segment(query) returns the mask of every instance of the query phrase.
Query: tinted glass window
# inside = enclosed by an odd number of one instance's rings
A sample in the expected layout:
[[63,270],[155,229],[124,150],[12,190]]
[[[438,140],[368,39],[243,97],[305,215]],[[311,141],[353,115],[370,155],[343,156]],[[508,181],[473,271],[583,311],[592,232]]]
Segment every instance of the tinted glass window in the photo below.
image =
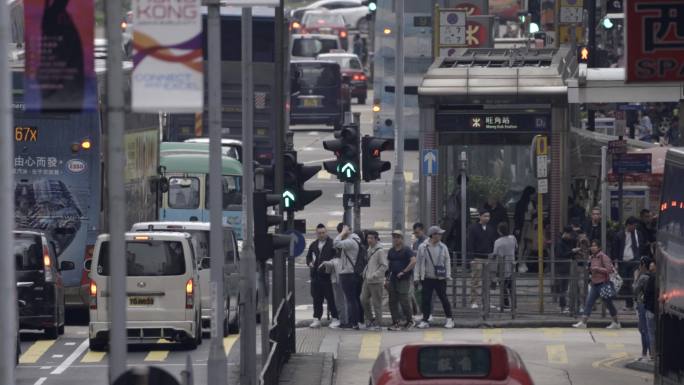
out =
[[[127,276],[165,276],[184,275],[186,270],[185,258],[181,242],[173,241],[127,241],[126,246]],[[109,242],[103,242],[100,249],[100,254],[97,269],[98,275],[109,276]]]
[[27,235],[20,235],[18,234],[14,236],[14,253],[16,261],[16,270],[39,270],[43,269],[41,239],[39,236]]
[[339,67],[335,65],[316,65],[306,65],[296,66],[293,74],[295,83],[294,91],[300,88],[339,87],[340,77]]
[[662,192],[663,201],[661,203],[659,219],[659,240],[662,248],[674,257],[684,259],[684,256],[677,252],[684,244],[684,178],[682,178],[684,171],[681,167],[673,163],[668,163],[665,168]]
[[[228,209],[230,205],[241,205],[242,201],[241,185],[240,187],[241,178],[236,176],[224,175],[222,178],[222,191],[223,209]],[[207,173],[206,180],[206,189],[205,204],[206,208],[209,208],[209,192],[210,178]]]
[[327,39],[305,38],[300,38],[293,41],[292,56],[299,57],[315,57],[320,54],[328,53],[332,50],[339,48],[337,39]]
[[344,20],[341,15],[333,14],[316,14],[308,13],[304,15],[302,22],[306,26],[312,27],[321,26],[332,26],[337,27],[345,25]]
[[488,348],[484,347],[445,347],[427,347],[420,350],[418,357],[419,370],[422,376],[428,378],[448,378],[471,377],[486,377],[490,371],[490,352]]
[[189,178],[171,177],[169,180],[168,205],[170,208],[181,209],[196,209],[199,205],[200,189],[199,185],[200,185],[198,178]]
[[362,67],[360,62],[356,57],[333,56],[326,56],[318,58],[321,60],[333,61],[339,64],[342,69],[362,70]]

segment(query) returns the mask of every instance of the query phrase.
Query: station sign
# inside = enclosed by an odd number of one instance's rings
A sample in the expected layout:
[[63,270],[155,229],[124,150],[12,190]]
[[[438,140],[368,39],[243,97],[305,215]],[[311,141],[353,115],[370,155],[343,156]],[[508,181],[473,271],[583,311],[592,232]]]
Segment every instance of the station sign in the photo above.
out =
[[453,114],[443,114],[437,113],[436,120],[436,126],[438,131],[509,131],[542,132],[547,131],[551,129],[550,118],[549,114],[536,114],[509,112],[504,112],[500,113],[475,113]]
[[684,35],[681,31],[684,17],[684,3],[680,0],[625,0],[626,32],[626,40],[631,43],[627,46],[626,77],[626,82],[679,82],[684,81]]

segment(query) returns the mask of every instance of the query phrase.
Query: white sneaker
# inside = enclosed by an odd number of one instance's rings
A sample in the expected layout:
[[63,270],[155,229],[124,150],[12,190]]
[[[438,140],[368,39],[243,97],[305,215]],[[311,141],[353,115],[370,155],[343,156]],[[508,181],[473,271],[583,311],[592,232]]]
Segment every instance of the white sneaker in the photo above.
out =
[[445,328],[450,329],[454,328],[455,326],[454,320],[451,318],[449,319],[448,319],[445,325]]
[[428,322],[432,322],[433,321],[433,317],[431,314],[428,319]]
[[572,325],[573,328],[579,328],[586,329],[587,327],[587,326],[586,322],[582,321],[580,321]]
[[339,328],[340,324],[341,324],[339,320],[333,318],[329,325],[329,328],[334,329]]
[[426,329],[430,327],[430,324],[428,322],[422,321],[417,325],[417,328],[422,329]]
[[611,324],[606,327],[606,329],[620,329],[621,327],[620,323],[612,321]]
[[320,328],[321,326],[321,321],[317,319],[313,319],[315,320],[311,323],[310,328]]
[[359,322],[358,325],[358,329],[361,330],[367,330],[368,328],[366,324],[364,323]]
[[480,306],[476,303],[472,303],[474,304],[471,304],[471,309],[478,309],[479,307]]
[[518,272],[521,273],[525,273],[529,270],[528,269],[525,263],[519,263],[518,266]]

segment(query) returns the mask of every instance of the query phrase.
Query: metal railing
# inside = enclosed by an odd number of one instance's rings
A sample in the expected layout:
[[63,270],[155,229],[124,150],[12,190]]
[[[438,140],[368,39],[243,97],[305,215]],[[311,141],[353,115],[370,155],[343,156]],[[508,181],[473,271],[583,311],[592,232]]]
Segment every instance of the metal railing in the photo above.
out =
[[295,341],[294,340],[294,330],[295,326],[293,322],[294,318],[294,295],[291,291],[284,300],[282,300],[273,318],[273,323],[269,331],[270,347],[268,354],[268,358],[261,371],[259,382],[262,385],[274,385],[278,384],[281,371],[283,366],[294,352]]
[[[530,270],[538,268],[538,256],[516,258],[506,263],[502,258],[495,258],[468,259],[465,268],[460,253],[454,252],[452,256],[452,279],[448,284],[448,293],[453,308],[457,313],[473,315],[484,320],[508,318],[513,319],[538,315],[555,315],[571,317],[582,315],[590,281],[588,261],[576,259],[570,260],[559,260],[552,262],[548,259],[544,259],[544,274],[541,280],[537,271],[522,273],[517,270],[520,263],[526,263]],[[631,286],[634,280],[630,273],[629,277],[623,276],[623,288],[613,300],[619,302],[632,298]],[[479,279],[473,277],[474,263],[482,264],[482,273]],[[605,306],[599,298],[600,313],[596,315],[606,317]],[[433,307],[439,315],[441,308],[437,299],[433,297]],[[539,289],[540,283],[543,287],[542,297]],[[471,303],[476,303],[477,307],[473,309]],[[553,262],[554,270],[550,269]],[[562,301],[565,306],[561,309]]]

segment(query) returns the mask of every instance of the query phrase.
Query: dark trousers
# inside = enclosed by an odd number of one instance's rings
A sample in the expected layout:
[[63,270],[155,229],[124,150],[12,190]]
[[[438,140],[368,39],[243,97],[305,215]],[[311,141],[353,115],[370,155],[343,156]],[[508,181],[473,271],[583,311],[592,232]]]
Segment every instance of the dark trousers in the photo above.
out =
[[328,309],[333,319],[338,319],[338,312],[335,303],[333,290],[331,280],[312,278],[311,283],[311,295],[313,299],[314,313],[314,319],[321,319],[323,315],[323,304],[325,300],[327,303]]
[[635,257],[636,258],[632,260],[627,262],[622,261],[618,262],[618,271],[619,275],[623,278],[623,284],[619,294],[627,296],[625,303],[626,307],[633,308],[634,304],[633,296],[633,288],[634,274],[635,270],[639,268],[639,259]]
[[427,322],[430,316],[433,291],[435,292],[440,300],[447,318],[452,318],[452,313],[451,306],[448,299],[446,291],[446,279],[437,279],[425,278],[422,282],[422,297],[421,304],[423,316],[423,321]]
[[[642,356],[646,356],[650,351],[650,346],[651,346],[650,342],[648,329],[646,315],[646,310],[643,304],[638,304],[638,327],[641,338],[642,346]],[[651,357],[653,354],[651,351]]]
[[511,277],[509,277],[504,279],[503,284],[503,291],[502,293],[504,297],[504,306],[509,307],[507,306],[511,306],[512,292],[512,281]]
[[358,289],[358,277],[353,273],[348,273],[339,275],[347,306],[347,314],[349,322],[352,326],[356,326],[360,322],[362,322],[362,307],[360,299],[360,293]]
[[569,286],[569,272],[561,271],[557,271],[556,275],[555,284],[555,289],[557,296],[558,294],[559,305],[562,309],[566,308],[567,304],[567,300],[566,298]]

